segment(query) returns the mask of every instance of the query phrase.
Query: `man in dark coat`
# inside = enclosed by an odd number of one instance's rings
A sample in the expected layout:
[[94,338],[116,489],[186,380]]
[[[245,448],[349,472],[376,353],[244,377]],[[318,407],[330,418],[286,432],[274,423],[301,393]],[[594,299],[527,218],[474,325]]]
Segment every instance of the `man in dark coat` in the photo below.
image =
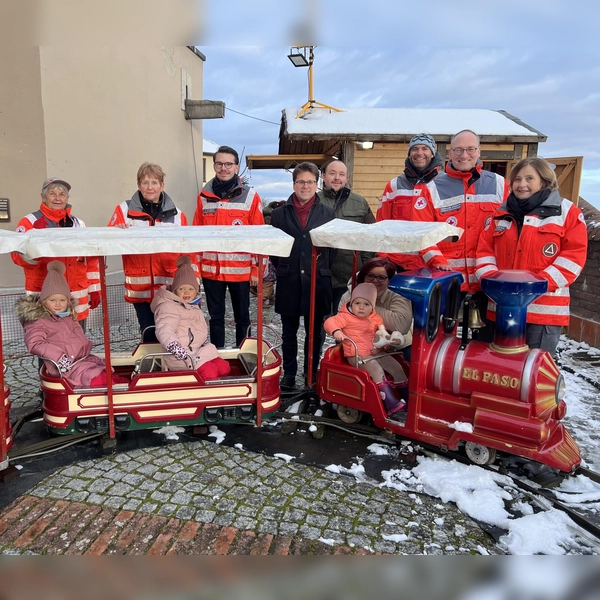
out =
[[[277,277],[277,291],[274,311],[281,315],[282,329],[283,377],[281,383],[282,389],[294,389],[298,365],[297,356],[297,335],[300,323],[300,317],[303,317],[306,335],[304,347],[304,376],[308,375],[308,346],[310,322],[310,296],[312,245],[309,231],[335,219],[334,211],[321,203],[316,193],[319,174],[317,166],[309,162],[302,162],[293,170],[294,192],[283,206],[274,210],[271,216],[271,224],[292,236],[295,240],[289,257],[272,257]],[[324,317],[329,314],[332,300],[332,276],[331,267],[336,251],[322,248],[317,263],[316,294],[314,311],[313,382],[315,377],[323,341],[321,333]]]

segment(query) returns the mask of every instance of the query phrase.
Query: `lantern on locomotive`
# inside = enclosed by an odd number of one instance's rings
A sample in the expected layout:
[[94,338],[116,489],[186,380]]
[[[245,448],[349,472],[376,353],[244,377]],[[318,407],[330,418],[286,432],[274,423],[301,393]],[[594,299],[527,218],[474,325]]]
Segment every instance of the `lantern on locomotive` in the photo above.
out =
[[404,437],[453,450],[464,444],[467,455],[476,464],[490,464],[496,459],[496,450],[529,458],[563,471],[570,471],[581,462],[579,449],[561,421],[566,413],[564,380],[550,354],[540,349],[529,349],[525,342],[526,306],[547,290],[546,280],[532,273],[523,271],[499,271],[482,281],[482,289],[496,304],[496,332],[492,344],[467,339],[468,315],[463,316],[463,338],[456,337],[462,277],[459,273],[422,269],[395,275],[388,288],[412,301],[414,314],[413,344],[409,380],[409,401],[405,423],[387,418],[375,386],[365,373],[347,365],[336,346],[327,350],[320,366],[317,391],[321,398],[337,404],[340,417],[348,422],[356,421],[362,413],[370,414],[375,425]]

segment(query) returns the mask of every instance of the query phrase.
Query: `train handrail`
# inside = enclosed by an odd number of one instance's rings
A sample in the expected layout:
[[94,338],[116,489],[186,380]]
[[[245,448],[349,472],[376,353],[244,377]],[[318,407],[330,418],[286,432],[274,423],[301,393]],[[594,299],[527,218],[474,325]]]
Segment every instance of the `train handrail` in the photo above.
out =
[[[396,351],[388,352],[380,352],[374,355],[366,357],[360,357],[358,354],[358,347],[355,341],[349,337],[345,336],[341,343],[344,341],[348,341],[354,346],[356,365],[363,364],[372,360],[376,360],[384,356],[392,356],[398,354],[403,354],[402,349]],[[333,336],[329,336],[333,339]]]
[[[268,340],[264,340],[264,335],[262,339],[272,346],[262,355],[262,362],[263,368],[266,364],[268,355],[272,353],[276,350],[282,347],[283,340],[282,337],[276,329],[272,326],[263,322],[263,331],[266,329],[273,333],[275,338],[275,343],[271,342]],[[247,337],[249,336],[252,326],[257,327],[257,322],[252,322],[249,326],[247,330]]]
[[[50,358],[46,357],[38,357],[40,358],[45,362],[49,362],[53,364],[58,372],[58,376],[62,379],[64,375],[69,372],[62,372],[57,362]],[[88,357],[86,356],[85,356],[78,359],[72,363],[70,371],[75,365],[84,360]]]

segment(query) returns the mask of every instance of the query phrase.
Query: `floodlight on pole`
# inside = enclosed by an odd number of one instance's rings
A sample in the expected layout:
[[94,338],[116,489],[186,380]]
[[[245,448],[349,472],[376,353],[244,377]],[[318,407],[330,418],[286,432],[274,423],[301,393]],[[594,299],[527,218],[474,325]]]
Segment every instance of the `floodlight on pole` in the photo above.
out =
[[[288,57],[295,67],[308,67],[309,93],[309,99],[301,108],[295,118],[299,118],[311,109],[317,106],[339,112],[343,112],[342,110],[319,102],[313,99],[313,72],[314,54],[313,52],[314,46],[291,47]],[[307,56],[307,49],[308,51],[308,59]]]

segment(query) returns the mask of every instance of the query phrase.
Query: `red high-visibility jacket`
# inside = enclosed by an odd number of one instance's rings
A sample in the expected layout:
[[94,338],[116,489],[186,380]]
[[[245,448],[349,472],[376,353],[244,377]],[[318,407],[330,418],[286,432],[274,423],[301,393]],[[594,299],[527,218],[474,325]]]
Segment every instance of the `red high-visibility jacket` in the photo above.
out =
[[[520,235],[514,217],[508,212],[506,202],[495,211],[492,222],[484,229],[477,248],[477,277],[481,279],[500,269],[516,269],[532,271],[548,280],[548,291],[527,307],[527,323],[561,326],[569,325],[569,287],[581,273],[586,261],[588,240],[587,229],[582,212],[569,201],[560,197],[556,189],[540,206],[525,217]],[[554,207],[554,216],[539,215],[539,209]],[[488,303],[488,314],[492,320],[495,314],[495,303]]]
[[482,169],[481,163],[476,166],[475,172],[470,171],[464,172],[455,170],[450,161],[446,167],[446,173],[440,175],[427,185],[428,198],[425,193],[414,205],[413,221],[445,222],[463,229],[464,233],[457,242],[442,242],[422,252],[423,260],[433,268],[446,263],[455,271],[462,272],[464,279],[461,289],[471,293],[478,291],[480,287],[475,271],[476,254],[478,241],[485,226],[490,223],[495,209],[507,198],[509,190],[508,183],[502,176]]
[[[55,259],[64,263],[66,268],[65,277],[68,283],[72,298],[75,300],[75,310],[79,321],[87,318],[89,314],[89,293],[100,291],[99,261],[97,257],[89,257],[41,258],[30,261],[26,259],[19,253],[11,253],[13,262],[24,269],[25,279],[25,290],[27,294],[39,293],[47,274],[47,264]],[[19,221],[16,232],[24,232],[34,228],[77,227],[85,227],[85,223],[71,214],[72,206],[68,203],[64,211],[51,209],[42,202],[39,210],[25,216]]]
[[[151,302],[154,296],[154,292],[163,285],[171,286],[176,269],[176,261],[181,253],[157,253],[150,254],[123,255],[122,259],[125,276],[125,301],[133,303]],[[116,206],[108,226],[118,226],[125,223],[128,227],[171,226],[187,226],[187,219],[184,213],[175,206],[171,198],[163,191],[161,200],[162,204],[160,211],[154,219],[143,210],[139,192],[137,190],[131,199]],[[198,271],[196,255],[191,255],[193,270]]]
[[[215,195],[212,186],[214,179],[207,183],[197,198],[197,206],[192,225],[264,225],[262,200],[258,194],[251,188],[241,185],[229,192],[227,199],[222,199]],[[256,257],[248,253],[204,252],[198,255],[202,278],[220,281],[236,282],[249,281],[251,276],[258,277],[258,269]]]

